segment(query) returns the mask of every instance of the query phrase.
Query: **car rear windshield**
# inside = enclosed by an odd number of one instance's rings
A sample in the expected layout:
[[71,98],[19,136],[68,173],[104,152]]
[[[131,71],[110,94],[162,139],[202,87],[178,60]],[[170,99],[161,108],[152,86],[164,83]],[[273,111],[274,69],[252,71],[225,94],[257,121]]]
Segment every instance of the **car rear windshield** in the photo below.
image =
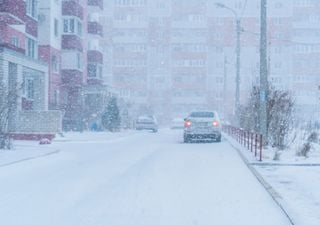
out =
[[212,112],[192,112],[190,115],[190,117],[194,117],[207,118],[212,118],[214,117],[214,113]]
[[145,120],[150,121],[151,120],[152,122],[153,118],[152,116],[141,116],[137,119],[140,121],[147,121]]

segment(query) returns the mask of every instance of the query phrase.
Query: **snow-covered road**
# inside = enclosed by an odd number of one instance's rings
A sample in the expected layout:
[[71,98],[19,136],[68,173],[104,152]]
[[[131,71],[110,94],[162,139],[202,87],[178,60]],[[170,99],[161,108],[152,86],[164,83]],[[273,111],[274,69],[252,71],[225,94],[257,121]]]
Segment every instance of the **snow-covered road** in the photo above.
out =
[[138,133],[109,140],[98,138],[91,139],[85,135],[73,141],[54,143],[52,147],[60,149],[60,153],[41,158],[27,161],[0,168],[0,224],[7,225],[234,225],[286,225],[290,223],[278,207],[242,161],[235,150],[225,141],[221,143],[210,143],[182,144],[181,131],[162,130],[157,134],[145,132]]

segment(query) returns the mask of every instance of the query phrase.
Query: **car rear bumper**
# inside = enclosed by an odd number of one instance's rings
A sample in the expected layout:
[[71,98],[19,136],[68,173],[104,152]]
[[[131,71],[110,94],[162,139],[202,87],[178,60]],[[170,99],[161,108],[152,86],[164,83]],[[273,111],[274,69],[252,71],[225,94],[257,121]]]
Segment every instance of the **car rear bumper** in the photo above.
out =
[[157,126],[153,125],[145,124],[138,124],[140,125],[136,125],[136,129],[139,130],[157,130]]
[[190,139],[204,139],[202,140],[209,139],[214,139],[216,140],[221,139],[221,132],[217,131],[211,132],[186,132],[185,130],[184,134],[185,138]]

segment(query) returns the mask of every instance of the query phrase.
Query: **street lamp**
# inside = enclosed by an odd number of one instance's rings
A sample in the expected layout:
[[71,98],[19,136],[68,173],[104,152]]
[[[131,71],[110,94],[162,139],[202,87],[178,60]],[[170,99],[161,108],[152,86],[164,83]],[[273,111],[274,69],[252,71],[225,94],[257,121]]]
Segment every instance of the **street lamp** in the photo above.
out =
[[229,7],[224,4],[220,3],[215,3],[216,6],[220,8],[224,8],[224,9],[228,10],[234,14],[236,21],[236,87],[235,106],[235,112],[238,117],[240,106],[240,42],[241,26],[241,22],[240,18],[235,10]]

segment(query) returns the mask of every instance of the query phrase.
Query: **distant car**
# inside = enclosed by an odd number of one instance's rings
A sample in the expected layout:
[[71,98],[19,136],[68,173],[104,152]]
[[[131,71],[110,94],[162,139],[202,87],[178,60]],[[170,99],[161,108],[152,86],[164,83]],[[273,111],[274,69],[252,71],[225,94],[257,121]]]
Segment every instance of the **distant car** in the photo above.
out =
[[156,119],[155,116],[139,116],[137,120],[136,121],[136,125],[135,123],[136,130],[150,130],[154,132],[157,132],[158,130],[158,124]]
[[184,119],[182,118],[174,118],[171,123],[171,129],[183,129],[184,127]]
[[191,142],[194,140],[210,140],[218,142],[221,142],[221,123],[217,112],[213,111],[193,111],[195,112],[191,112],[187,118],[185,118],[184,125],[184,142],[187,143]]

